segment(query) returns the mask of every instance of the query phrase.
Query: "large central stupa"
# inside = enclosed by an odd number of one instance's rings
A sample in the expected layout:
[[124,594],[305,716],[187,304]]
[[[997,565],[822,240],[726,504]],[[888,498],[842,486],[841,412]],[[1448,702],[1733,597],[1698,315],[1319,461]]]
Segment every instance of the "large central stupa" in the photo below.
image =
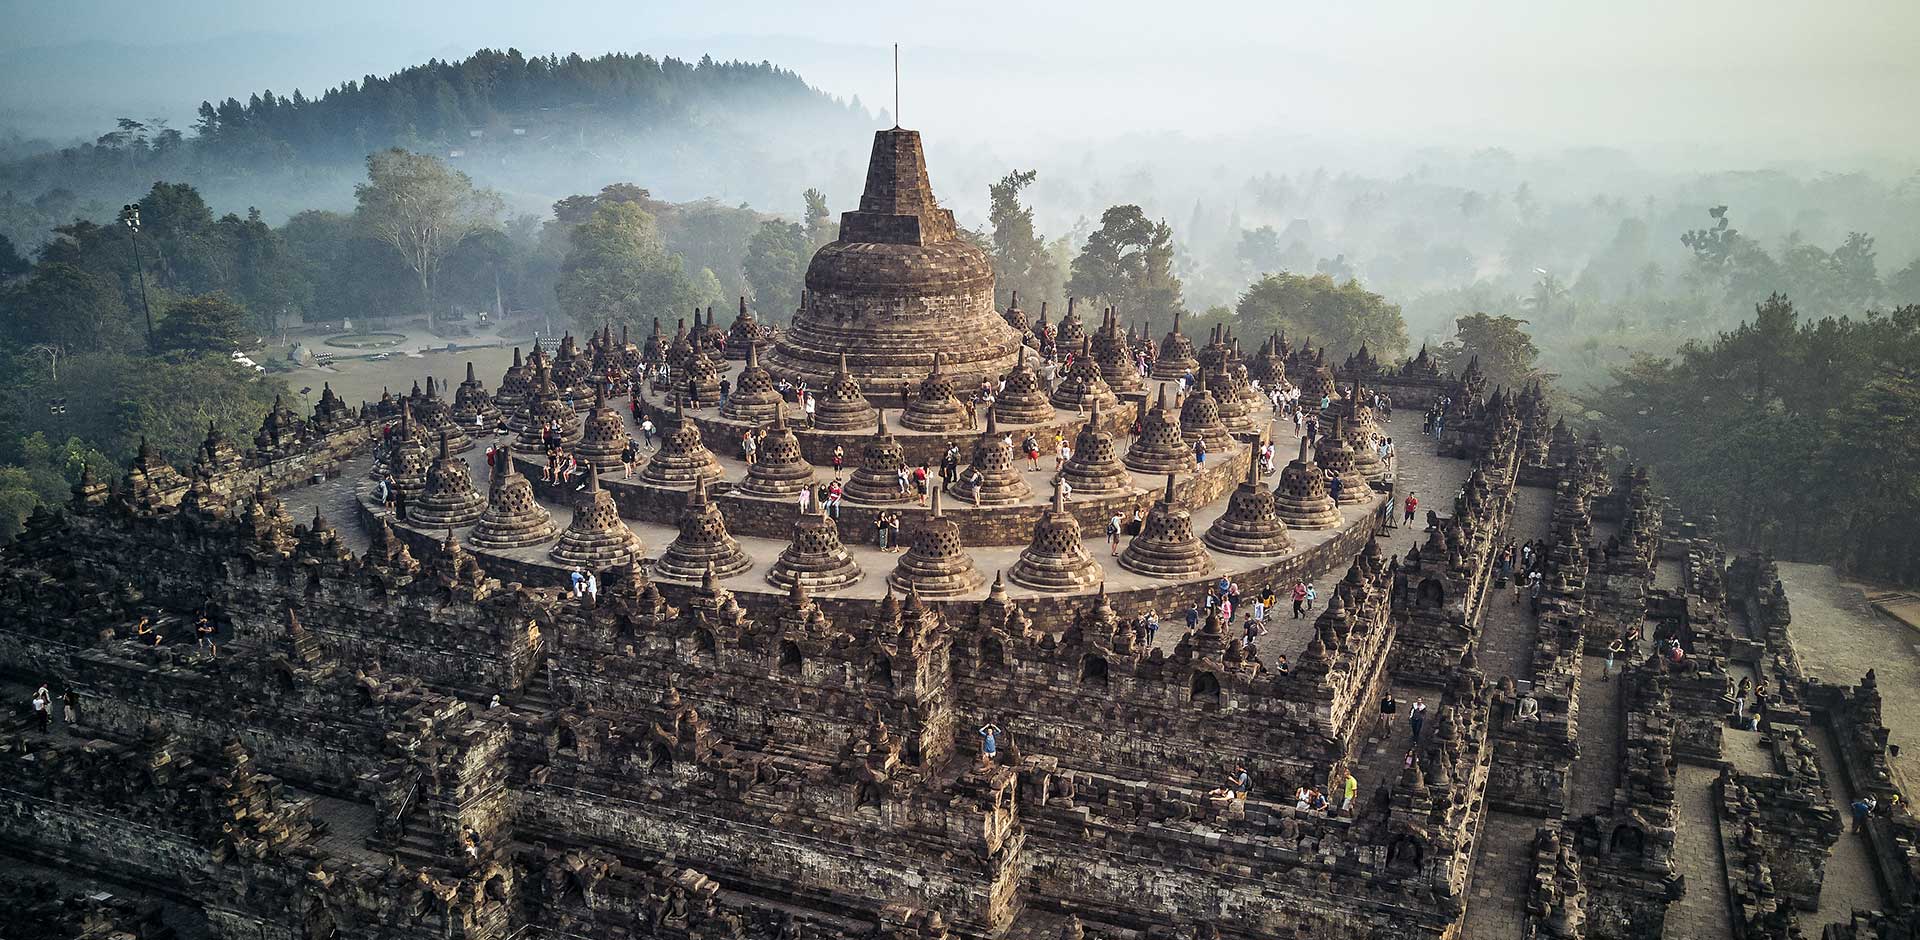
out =
[[975,386],[984,378],[998,381],[1013,365],[1022,340],[995,310],[992,267],[984,253],[959,235],[951,211],[938,206],[929,184],[919,132],[897,128],[876,132],[860,209],[843,213],[839,239],[820,248],[809,265],[802,302],[790,329],[782,331],[764,366],[771,375],[804,381],[814,389],[824,388],[845,356],[846,368],[870,396],[894,392],[905,382],[919,383],[932,369],[935,353],[944,351],[943,370],[961,390]]

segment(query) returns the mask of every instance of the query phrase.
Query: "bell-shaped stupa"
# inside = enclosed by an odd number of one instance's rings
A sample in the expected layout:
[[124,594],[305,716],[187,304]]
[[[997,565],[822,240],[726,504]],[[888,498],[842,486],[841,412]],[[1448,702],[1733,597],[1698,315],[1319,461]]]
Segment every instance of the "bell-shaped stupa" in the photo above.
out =
[[984,252],[961,235],[950,212],[935,203],[918,132],[896,128],[876,132],[860,209],[843,213],[838,239],[816,251],[806,274],[804,300],[789,329],[782,330],[765,365],[772,375],[821,387],[830,379],[841,354],[847,354],[853,376],[866,388],[892,389],[927,375],[937,350],[947,351],[944,367],[959,388],[972,388],[983,380],[997,380],[1012,364],[1021,339],[994,308],[992,267]]
[[1064,593],[1085,589],[1102,581],[1103,570],[1083,544],[1080,523],[1066,507],[1064,489],[1056,484],[1052,503],[1035,525],[1032,539],[1008,573],[1008,578],[1020,585],[1047,592]]
[[[427,472],[425,488],[418,498],[410,502],[407,508],[409,521],[419,526],[436,529],[463,527],[475,523],[486,509],[486,501],[473,487],[470,471],[465,461],[453,455],[446,437],[442,437],[439,453]],[[509,459],[502,453],[497,459]]]
[[600,487],[598,471],[589,466],[585,489],[581,491],[569,526],[549,553],[553,560],[562,564],[585,567],[591,570],[602,570],[630,564],[641,549],[640,540],[622,521],[612,495]]
[[1146,414],[1139,434],[1135,437],[1123,459],[1125,466],[1134,471],[1155,474],[1193,473],[1196,467],[1193,450],[1182,436],[1179,421],[1167,405],[1166,386],[1163,382],[1158,388],[1155,404]]
[[1151,577],[1169,580],[1189,579],[1212,572],[1214,566],[1211,557],[1194,534],[1191,513],[1180,504],[1175,492],[1175,477],[1169,474],[1161,497],[1152,504],[1144,520],[1141,533],[1132,539],[1120,555],[1119,562],[1126,569]]
[[1227,508],[1203,536],[1204,543],[1213,550],[1234,555],[1259,557],[1285,554],[1291,547],[1286,525],[1277,512],[1275,495],[1265,487],[1260,477],[1258,458],[1249,460],[1246,477],[1229,497]]
[[1342,516],[1326,489],[1323,472],[1307,459],[1309,442],[1304,436],[1300,441],[1298,457],[1282,469],[1274,491],[1276,515],[1290,528],[1300,530],[1315,530],[1335,528],[1342,522]]
[[719,577],[724,578],[748,569],[753,563],[728,531],[722,513],[709,497],[705,482],[701,481],[689,492],[681,517],[678,535],[655,563],[655,571],[664,577],[686,581],[698,580],[709,568]]
[[903,591],[917,590],[922,596],[948,598],[969,594],[986,583],[972,558],[962,547],[958,527],[941,511],[940,490],[937,486],[932,492],[931,513],[920,520],[913,533],[911,546],[888,579],[890,584]]

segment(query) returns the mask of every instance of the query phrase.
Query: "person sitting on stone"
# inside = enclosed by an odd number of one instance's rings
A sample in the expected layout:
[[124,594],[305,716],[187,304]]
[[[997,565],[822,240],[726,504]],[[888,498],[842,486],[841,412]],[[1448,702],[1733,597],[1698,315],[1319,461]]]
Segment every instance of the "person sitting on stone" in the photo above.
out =
[[134,639],[150,646],[159,646],[164,638],[154,627],[149,617],[143,615],[136,624],[134,628]]

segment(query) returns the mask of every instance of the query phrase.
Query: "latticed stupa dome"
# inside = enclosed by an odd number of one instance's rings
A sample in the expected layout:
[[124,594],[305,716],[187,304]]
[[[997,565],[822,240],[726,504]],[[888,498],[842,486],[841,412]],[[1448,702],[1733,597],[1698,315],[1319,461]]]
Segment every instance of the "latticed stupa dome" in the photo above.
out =
[[537,501],[530,481],[515,469],[508,454],[502,451],[497,455],[490,486],[488,502],[467,541],[476,548],[486,550],[511,550],[542,544],[554,538],[556,528],[548,510]]
[[1274,491],[1276,515],[1292,529],[1307,530],[1331,529],[1340,525],[1342,517],[1326,489],[1323,472],[1308,460],[1309,441],[1303,437],[1300,441],[1298,457],[1283,468]]
[[599,485],[599,473],[589,465],[585,490],[580,493],[571,522],[551,551],[549,556],[556,562],[599,570],[630,564],[641,549],[640,540],[623,522],[611,494]]
[[1056,485],[1052,504],[1036,524],[1030,543],[1008,573],[1008,578],[1018,584],[1038,590],[1063,593],[1082,590],[1100,582],[1104,572],[1084,546],[1079,521],[1066,509],[1064,491]]
[[913,533],[911,545],[888,580],[894,587],[929,597],[955,597],[972,593],[985,583],[972,558],[963,548],[958,527],[942,512],[940,490],[936,488],[932,492],[931,513],[920,521]]
[[1129,468],[1138,472],[1158,474],[1191,473],[1195,470],[1195,459],[1192,449],[1182,435],[1179,422],[1168,406],[1166,395],[1166,384],[1159,385],[1154,406],[1147,411],[1140,433],[1136,436],[1123,459],[1123,463]]
[[860,209],[843,213],[839,239],[819,249],[808,266],[803,302],[789,330],[783,330],[765,364],[772,375],[822,387],[830,377],[842,352],[847,353],[852,376],[864,387],[892,389],[927,375],[937,349],[949,353],[945,367],[959,387],[972,387],[984,379],[996,379],[1011,366],[1021,339],[994,308],[992,266],[983,252],[959,234],[950,211],[937,206],[927,174],[920,137],[916,131],[895,128],[876,132]]
[[700,578],[706,570],[712,570],[717,577],[725,578],[751,567],[752,562],[729,532],[719,508],[709,499],[705,482],[698,482],[688,496],[680,523],[679,534],[655,563],[655,570],[664,577],[689,581]]
[[424,492],[408,506],[408,521],[429,528],[463,527],[475,523],[485,510],[486,501],[473,487],[470,472],[465,461],[452,455],[447,439],[443,437],[439,453],[427,472]]
[[766,579],[776,586],[791,588],[797,583],[809,590],[832,589],[848,586],[860,580],[865,574],[840,540],[836,522],[816,503],[810,512],[801,513],[795,522],[792,540],[767,572]]
[[1151,375],[1153,379],[1163,381],[1177,380],[1191,371],[1197,370],[1198,364],[1192,343],[1180,330],[1181,315],[1176,310],[1172,327],[1160,343]]
[[1052,420],[1056,414],[1047,394],[1041,387],[1038,377],[1027,361],[1027,347],[1022,346],[1018,352],[1015,364],[1004,376],[1004,383],[997,395],[990,410],[1001,421],[1019,424],[1035,424]]
[[1121,567],[1152,577],[1170,580],[1187,579],[1210,573],[1214,566],[1211,557],[1194,534],[1190,512],[1180,504],[1175,492],[1175,477],[1169,474],[1161,497],[1153,503],[1144,520],[1141,533],[1132,539],[1119,557]]

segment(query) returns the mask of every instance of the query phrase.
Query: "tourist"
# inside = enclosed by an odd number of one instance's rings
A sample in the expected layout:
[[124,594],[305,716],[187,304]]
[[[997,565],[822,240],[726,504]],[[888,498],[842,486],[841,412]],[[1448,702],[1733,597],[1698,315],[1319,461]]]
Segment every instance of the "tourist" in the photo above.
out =
[[37,725],[41,734],[49,734],[52,717],[52,699],[48,688],[43,682],[33,694],[30,700],[34,721]]
[[997,739],[1001,732],[995,725],[990,723],[981,727],[978,732],[982,740],[981,751],[983,764],[991,765],[994,761],[997,751]]
[[1372,798],[1372,803],[1383,822],[1389,818],[1392,804],[1392,790],[1384,783],[1378,784]]
[[1311,585],[1307,585],[1305,595],[1306,609],[1310,611],[1314,609],[1317,599],[1317,589]]
[[1127,534],[1130,538],[1139,536],[1144,530],[1144,511],[1136,507],[1127,526]]
[[1275,668],[1279,675],[1290,675],[1291,671],[1291,665],[1288,657],[1284,654],[1278,654]]
[[929,486],[929,472],[926,464],[924,461],[914,469],[911,474],[912,484],[921,505],[926,505],[928,500]]
[[625,476],[631,477],[637,470],[639,450],[638,446],[630,437],[625,444],[621,453],[621,460],[624,466]]
[[1342,801],[1340,809],[1342,813],[1350,814],[1357,794],[1357,779],[1349,769],[1344,775],[1344,779],[1342,783]]
[[599,583],[596,573],[587,572],[584,583],[584,589],[586,597],[597,602]]
[[808,483],[801,488],[798,497],[798,506],[800,514],[805,515],[810,511],[814,496],[814,487],[812,483]]
[[1398,710],[1398,702],[1389,690],[1383,697],[1379,705],[1379,736],[1384,740],[1391,738],[1393,723]]
[[1852,831],[1856,833],[1864,833],[1866,826],[1866,821],[1877,805],[1877,800],[1871,795],[1867,795],[1851,804],[1854,823]]
[[1331,501],[1337,504],[1340,500],[1344,484],[1339,476],[1329,471],[1326,475],[1326,484]]
[[217,655],[217,646],[215,641],[216,629],[206,612],[202,609],[196,612],[195,629],[197,646],[208,649],[212,654]]
[[1199,602],[1193,602],[1187,610],[1185,617],[1188,631],[1191,632],[1197,629],[1201,616],[1200,607]]
[[949,445],[941,460],[940,476],[944,487],[951,488],[958,478],[959,468],[959,448],[955,445]]
[[887,512],[888,537],[890,544],[896,549],[902,551],[906,550],[900,541],[901,529],[901,518],[898,512]]
[[1246,800],[1250,791],[1251,778],[1245,767],[1236,765],[1234,774],[1230,779],[1229,785],[1236,799],[1242,801]]
[[77,710],[79,702],[79,697],[76,690],[69,688],[63,695],[62,699],[63,703],[62,721],[70,730],[77,720]]
[[142,642],[149,646],[157,647],[163,640],[163,636],[155,630],[148,616],[142,615],[134,627],[134,636],[137,641]]
[[1159,624],[1156,614],[1150,611],[1146,614],[1147,644],[1151,647],[1156,637]]
[[1122,520],[1117,510],[1109,518],[1106,525],[1106,533],[1110,546],[1110,556],[1117,557],[1119,552],[1122,530]]
[[908,495],[911,489],[910,478],[910,473],[907,467],[903,466],[896,471],[896,484],[898,494],[902,496]]
[[1412,525],[1416,517],[1416,512],[1419,502],[1415,494],[1410,491],[1404,502],[1404,524],[1408,526]]
[[816,409],[816,397],[803,393],[804,402],[803,407],[806,425],[810,428],[813,426]]
[[1609,681],[1615,665],[1616,656],[1624,651],[1624,645],[1617,637],[1607,647],[1603,670],[1602,682]]
[[1746,714],[1748,699],[1753,690],[1753,683],[1751,677],[1742,677],[1737,688],[1735,706],[1735,713],[1736,717],[1744,718]]
[[1293,614],[1293,619],[1300,619],[1304,617],[1304,607],[1308,591],[1307,586],[1302,582],[1296,582],[1291,591]]
[[885,511],[875,514],[874,521],[879,549],[884,552],[890,551],[889,534],[890,530],[887,524]]
[[1196,438],[1194,446],[1194,454],[1197,465],[1203,468],[1207,454],[1207,448],[1204,438]]
[[581,568],[575,567],[570,572],[569,576],[572,592],[577,599],[583,597],[585,593],[586,576]]
[[741,449],[743,460],[750,465],[754,463],[757,449],[755,438],[751,431],[744,431],[741,438]]
[[833,519],[837,524],[840,514],[840,506],[844,491],[843,482],[836,476],[831,480],[826,493],[825,509],[826,515]]
[[1425,720],[1428,707],[1422,698],[1418,698],[1410,710],[1409,715],[1409,722],[1412,740],[1418,741]]
[[650,417],[643,419],[640,423],[639,427],[642,433],[645,446],[649,450],[655,449],[655,438],[656,427]]
[[1040,468],[1039,464],[1040,450],[1037,439],[1029,432],[1023,439],[1021,448],[1026,457],[1028,471],[1038,471]]
[[844,447],[836,444],[831,455],[831,465],[836,475],[842,471],[844,466],[845,454]]

